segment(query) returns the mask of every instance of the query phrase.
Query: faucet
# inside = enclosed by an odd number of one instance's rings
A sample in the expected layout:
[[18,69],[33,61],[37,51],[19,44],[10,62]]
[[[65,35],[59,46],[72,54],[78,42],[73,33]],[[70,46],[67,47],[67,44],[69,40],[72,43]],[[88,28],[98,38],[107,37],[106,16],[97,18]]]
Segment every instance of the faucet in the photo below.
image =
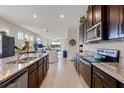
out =
[[17,61],[19,61],[20,57],[24,54],[21,53],[18,53],[17,56]]

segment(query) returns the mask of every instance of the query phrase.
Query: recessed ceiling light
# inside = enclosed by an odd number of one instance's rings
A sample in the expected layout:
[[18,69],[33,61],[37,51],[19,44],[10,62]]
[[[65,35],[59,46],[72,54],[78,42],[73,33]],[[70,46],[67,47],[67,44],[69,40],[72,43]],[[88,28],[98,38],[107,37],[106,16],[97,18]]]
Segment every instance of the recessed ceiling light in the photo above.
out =
[[35,14],[32,15],[34,16],[32,17],[37,18],[37,15]]
[[64,18],[64,15],[62,14],[61,13],[60,18]]

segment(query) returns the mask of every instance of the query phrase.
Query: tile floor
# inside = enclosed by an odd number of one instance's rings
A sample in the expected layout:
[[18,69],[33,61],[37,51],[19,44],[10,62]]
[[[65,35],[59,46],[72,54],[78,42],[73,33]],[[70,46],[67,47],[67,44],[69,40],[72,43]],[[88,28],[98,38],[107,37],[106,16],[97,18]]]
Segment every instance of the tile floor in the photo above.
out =
[[49,70],[46,77],[45,78],[41,86],[41,88],[86,88],[88,87],[84,80],[81,80],[81,79],[77,73],[74,67],[73,62],[72,62],[65,60],[64,61],[60,61],[55,63],[50,64],[49,66]]

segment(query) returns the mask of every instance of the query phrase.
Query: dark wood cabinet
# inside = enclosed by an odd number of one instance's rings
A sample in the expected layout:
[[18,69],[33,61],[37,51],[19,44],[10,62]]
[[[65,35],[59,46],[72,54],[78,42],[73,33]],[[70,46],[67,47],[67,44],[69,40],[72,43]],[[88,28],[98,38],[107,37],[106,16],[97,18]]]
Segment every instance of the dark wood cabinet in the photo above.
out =
[[113,78],[107,74],[97,68],[93,66],[93,70],[92,81],[92,87],[95,88],[116,88],[117,86],[117,81]]
[[87,16],[87,28],[91,28],[89,27],[93,26],[93,13],[92,6],[90,6],[88,7]]
[[102,8],[104,6],[100,5],[94,5],[92,6],[93,10],[92,8],[93,12],[93,23],[94,25],[100,21],[102,20],[102,11],[103,13]]
[[29,83],[28,84],[29,86],[27,87],[32,88],[37,88],[39,86],[38,81],[38,70],[36,69],[27,76],[29,77],[28,80]]
[[47,64],[47,72],[49,69],[49,55],[46,56]]
[[124,38],[124,6],[122,5],[120,5],[120,16],[119,29],[119,36],[120,38]]
[[124,88],[124,84],[120,82],[118,82],[118,88]]
[[104,83],[99,77],[94,74],[93,75],[92,80],[93,80],[92,84],[93,88],[109,88],[109,86]]
[[39,87],[38,78],[39,80],[38,75],[37,63],[35,63],[31,65],[28,69],[28,87],[31,88],[35,88]]
[[39,88],[43,80],[43,73],[44,69],[43,64],[43,59],[42,59],[38,61],[38,70],[39,82]]
[[85,64],[84,61],[86,61],[82,59],[82,61],[80,61],[80,65],[79,68],[80,74],[82,77],[86,82],[89,87],[91,87],[91,64],[87,62]]
[[107,15],[108,19],[107,17],[108,21],[108,29],[109,33],[107,34],[109,34],[108,38],[110,39],[114,39],[119,38],[119,27],[120,13],[120,6],[114,5],[109,5],[111,6],[107,6],[107,11],[108,17]]
[[44,79],[47,73],[47,62],[48,61],[44,60],[44,66],[43,64],[44,68],[44,69],[43,75],[44,73],[43,77],[44,75]]
[[124,6],[122,5],[109,5],[111,6],[107,6],[107,13],[108,17],[107,15],[108,19],[107,17],[108,23],[108,29],[109,39],[123,39],[124,37]]

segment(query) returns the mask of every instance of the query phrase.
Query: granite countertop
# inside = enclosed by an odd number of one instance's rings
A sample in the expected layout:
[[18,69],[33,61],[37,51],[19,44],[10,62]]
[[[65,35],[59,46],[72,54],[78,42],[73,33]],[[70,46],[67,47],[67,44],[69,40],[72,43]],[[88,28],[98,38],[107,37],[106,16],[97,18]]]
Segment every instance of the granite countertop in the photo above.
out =
[[0,59],[0,83],[1,83],[6,80],[10,77],[23,70],[28,67],[32,64],[39,60],[48,54],[48,53],[41,54],[31,53],[30,54],[22,56],[22,59],[28,57],[37,57],[31,61],[24,63],[20,64],[22,63],[18,64],[20,63],[16,64],[14,64],[12,63],[8,64],[8,62],[16,60],[18,58],[16,56],[5,58]]
[[124,83],[124,63],[122,62],[117,62],[119,63],[115,62],[117,63],[104,62],[102,63],[92,63],[92,65],[93,65],[101,70],[114,78],[123,83]]

